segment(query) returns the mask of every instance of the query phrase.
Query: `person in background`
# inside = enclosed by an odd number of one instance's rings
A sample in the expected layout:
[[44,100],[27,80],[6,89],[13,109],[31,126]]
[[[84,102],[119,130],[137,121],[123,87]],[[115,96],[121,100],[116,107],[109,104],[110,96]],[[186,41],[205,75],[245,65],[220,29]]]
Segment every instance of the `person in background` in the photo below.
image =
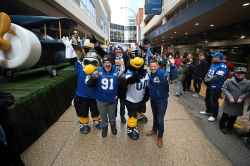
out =
[[176,96],[178,97],[182,95],[183,95],[184,91],[183,90],[183,85],[182,83],[185,78],[184,72],[185,70],[185,65],[184,63],[186,62],[181,62],[180,66],[179,67],[178,69],[177,67],[177,72],[176,87]]
[[169,65],[167,69],[167,72],[169,69],[169,76],[170,84],[172,84],[172,83],[177,77],[177,68],[175,64],[175,60],[173,56],[172,58],[172,55],[169,55]]
[[149,63],[151,60],[153,56],[152,51],[151,53],[150,42],[149,40],[145,38],[143,41],[143,46],[144,56],[145,64],[148,65],[149,65]]
[[234,77],[233,76],[234,67],[235,67],[233,63],[231,63],[229,58],[226,56],[224,56],[224,62],[227,66],[228,70],[227,79],[230,78]]
[[159,68],[157,61],[151,61],[150,64],[150,69],[151,73],[149,75],[149,86],[148,84],[149,89],[149,93],[151,105],[153,116],[153,125],[152,130],[147,133],[147,136],[157,135],[157,145],[160,149],[163,145],[163,141],[164,125],[164,119],[167,108],[168,102],[169,93],[168,74],[165,70]]
[[186,67],[185,74],[185,79],[183,81],[183,90],[186,91],[190,91],[191,89],[192,74],[193,70],[193,57],[191,53],[190,52],[187,56],[185,64],[185,69]]
[[80,40],[79,32],[76,30],[74,30],[72,35],[71,38],[71,42],[74,49],[76,46],[80,46],[81,38]]
[[[119,74],[119,76],[125,72],[126,72],[126,64],[128,63],[128,59],[126,55],[124,54],[123,49],[119,46],[115,48],[114,51],[113,61],[115,62],[115,66],[117,71]],[[118,93],[118,98],[120,102],[120,115],[121,121],[124,125],[126,123],[125,112],[125,97],[121,92],[124,90],[119,90]],[[117,108],[116,110],[116,116],[117,114]],[[120,89],[121,89],[121,87],[117,88]]]
[[174,56],[175,60],[175,64],[178,69],[179,67],[182,63],[182,59],[178,51],[175,53],[175,58]]
[[195,94],[194,92],[193,97],[199,97],[199,95],[201,87],[202,82],[204,79],[209,67],[209,65],[205,58],[205,55],[203,51],[202,51],[200,52],[199,53],[198,58],[199,58],[197,63],[198,64],[194,65],[194,69],[192,73],[193,82],[193,86],[195,90]]
[[246,80],[247,69],[244,67],[239,67],[235,68],[233,77],[230,79],[226,80],[222,88],[222,92],[223,92],[225,96],[225,100],[224,104],[223,113],[219,123],[219,126],[221,130],[224,134],[227,134],[231,132],[233,128],[233,126],[238,116],[244,115],[243,114],[243,109],[244,101],[250,94],[250,80]]
[[214,122],[217,118],[219,106],[219,102],[218,101],[221,96],[221,89],[226,78],[227,72],[227,67],[223,61],[224,57],[224,54],[219,51],[215,51],[211,52],[212,59],[212,63],[210,67],[208,72],[205,77],[205,84],[207,85],[205,101],[206,105],[206,111],[201,111],[200,113],[202,114],[209,115],[208,121],[210,122]]

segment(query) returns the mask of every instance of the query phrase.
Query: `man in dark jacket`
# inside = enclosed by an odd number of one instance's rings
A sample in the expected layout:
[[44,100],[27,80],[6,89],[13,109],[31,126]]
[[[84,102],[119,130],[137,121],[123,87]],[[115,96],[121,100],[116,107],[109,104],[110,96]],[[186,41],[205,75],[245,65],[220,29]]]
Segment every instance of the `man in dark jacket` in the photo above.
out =
[[153,116],[153,125],[152,129],[147,135],[149,136],[157,134],[157,146],[161,148],[163,145],[164,122],[164,119],[168,103],[169,91],[168,77],[168,73],[162,69],[160,69],[158,64],[155,60],[150,62],[150,67],[151,73],[149,76],[149,86],[148,84],[149,89],[149,93],[151,105]]
[[192,75],[193,81],[194,79],[193,85],[195,90],[195,94],[193,94],[193,97],[198,97],[200,92],[202,81],[203,81],[206,74],[208,70],[209,65],[205,58],[204,52],[200,52],[199,55],[199,59],[197,63],[194,67],[194,69]]

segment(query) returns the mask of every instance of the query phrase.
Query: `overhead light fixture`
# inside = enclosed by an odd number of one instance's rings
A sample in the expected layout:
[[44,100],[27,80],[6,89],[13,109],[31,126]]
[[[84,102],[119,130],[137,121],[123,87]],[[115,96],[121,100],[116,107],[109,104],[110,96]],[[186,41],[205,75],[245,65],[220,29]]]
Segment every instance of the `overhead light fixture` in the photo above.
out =
[[245,39],[247,37],[245,35],[241,35],[240,38],[241,39]]
[[176,32],[175,30],[174,34],[178,33]]
[[243,3],[242,6],[245,7],[249,6],[250,4],[250,2],[245,2],[247,3]]
[[210,27],[214,27],[215,25],[214,24],[210,24]]
[[199,22],[197,22],[193,25],[198,26],[199,26]]
[[184,35],[188,35],[188,32],[185,32]]

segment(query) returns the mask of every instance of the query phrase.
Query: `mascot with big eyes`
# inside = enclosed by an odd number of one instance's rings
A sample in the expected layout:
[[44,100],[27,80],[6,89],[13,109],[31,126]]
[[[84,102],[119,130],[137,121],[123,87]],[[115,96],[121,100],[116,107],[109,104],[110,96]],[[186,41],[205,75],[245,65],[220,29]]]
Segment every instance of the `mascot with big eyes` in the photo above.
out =
[[138,118],[138,114],[140,118],[140,119],[144,119],[145,122],[146,118],[144,114],[146,110],[146,103],[149,97],[148,92],[148,82],[149,78],[147,72],[144,68],[144,58],[140,57],[137,50],[133,50],[130,58],[127,71],[126,72],[122,77],[124,85],[122,85],[126,87],[125,96],[125,104],[128,111],[127,136],[128,135],[132,140],[136,140],[139,139],[140,134],[137,125],[139,119]]
[[89,86],[88,82],[91,77],[91,76],[97,69],[101,64],[101,62],[99,56],[95,51],[94,49],[91,49],[86,55],[83,59],[82,63],[79,59],[76,63],[77,80],[77,84],[76,95],[74,99],[74,104],[80,123],[80,132],[84,134],[88,134],[90,132],[89,117],[89,112],[90,110],[93,122],[93,123],[96,128],[100,128],[99,115],[99,113],[97,107],[95,96],[95,87],[91,86]]

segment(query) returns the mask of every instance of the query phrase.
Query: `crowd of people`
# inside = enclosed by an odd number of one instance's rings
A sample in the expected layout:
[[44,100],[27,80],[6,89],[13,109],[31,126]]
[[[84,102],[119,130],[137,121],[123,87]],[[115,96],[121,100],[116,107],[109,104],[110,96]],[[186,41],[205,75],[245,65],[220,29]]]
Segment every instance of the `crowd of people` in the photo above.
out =
[[250,93],[250,81],[246,79],[247,72],[247,68],[243,66],[234,66],[222,52],[218,51],[212,51],[207,54],[205,51],[199,50],[195,59],[191,53],[185,53],[182,57],[177,51],[174,56],[170,53],[167,57],[174,62],[174,66],[171,69],[175,71],[169,73],[172,74],[170,81],[174,82],[176,87],[176,96],[179,97],[186,91],[189,91],[193,93],[192,97],[199,97],[201,89],[202,83],[204,83],[206,91],[205,94],[205,102],[206,110],[200,112],[200,114],[207,115],[209,122],[213,122],[217,120],[219,111],[219,99],[224,99],[222,110],[222,115],[219,121],[219,127],[224,134],[227,134],[232,132],[234,124],[238,116],[242,116],[244,103],[249,97]]
[[[96,47],[85,50],[85,54],[76,61],[77,85],[76,94],[74,100],[74,104],[80,123],[80,133],[87,134],[92,130],[89,121],[89,113],[90,111],[93,121],[94,127],[102,130],[101,135],[107,137],[109,125],[110,126],[112,135],[117,135],[116,118],[119,111],[120,113],[121,123],[127,123],[127,135],[133,140],[137,140],[140,136],[140,132],[138,128],[138,123],[147,123],[147,118],[144,113],[146,112],[146,102],[150,99],[154,119],[152,128],[147,135],[157,135],[157,145],[161,148],[163,144],[164,122],[164,116],[167,109],[169,86],[168,82],[170,73],[160,66],[158,61],[153,55],[150,49],[148,40],[145,40],[143,47],[134,49],[133,50],[129,49],[125,52],[121,46],[117,46],[110,49],[109,53],[105,52],[101,54],[97,51]],[[127,108],[128,119],[127,120],[124,113]],[[119,102],[119,109],[117,108]]]
[[[200,96],[201,87],[204,82],[206,89],[205,100],[206,110],[200,112],[201,114],[208,115],[208,121],[213,122],[217,120],[219,109],[219,100],[224,93],[225,99],[222,116],[219,122],[220,129],[224,133],[229,133],[233,128],[236,118],[243,114],[243,105],[244,101],[250,94],[250,82],[246,78],[247,70],[244,66],[235,67],[227,61],[223,53],[219,51],[212,51],[207,54],[205,51],[199,50],[196,55],[189,53],[180,54],[179,52],[171,53],[164,51],[160,53],[152,51],[149,40],[145,39],[142,46],[124,51],[122,47],[118,45],[109,48],[107,52],[103,51],[102,54],[92,48],[87,50],[83,56],[76,61],[77,80],[77,88],[74,103],[80,123],[80,132],[87,135],[91,129],[88,115],[90,110],[95,127],[101,129],[102,137],[106,137],[108,132],[109,124],[113,135],[117,135],[116,118],[119,111],[121,123],[127,124],[127,134],[131,139],[136,140],[140,138],[140,132],[138,129],[138,122],[147,123],[147,118],[144,113],[146,112],[146,102],[150,100],[153,119],[152,129],[147,134],[148,136],[157,135],[156,143],[159,147],[163,147],[164,117],[167,109],[169,93],[169,83],[176,87],[175,94],[179,98],[186,92],[193,92],[192,96],[196,98]],[[128,120],[124,115],[127,108]],[[207,61],[208,57],[211,57],[211,62]]]

